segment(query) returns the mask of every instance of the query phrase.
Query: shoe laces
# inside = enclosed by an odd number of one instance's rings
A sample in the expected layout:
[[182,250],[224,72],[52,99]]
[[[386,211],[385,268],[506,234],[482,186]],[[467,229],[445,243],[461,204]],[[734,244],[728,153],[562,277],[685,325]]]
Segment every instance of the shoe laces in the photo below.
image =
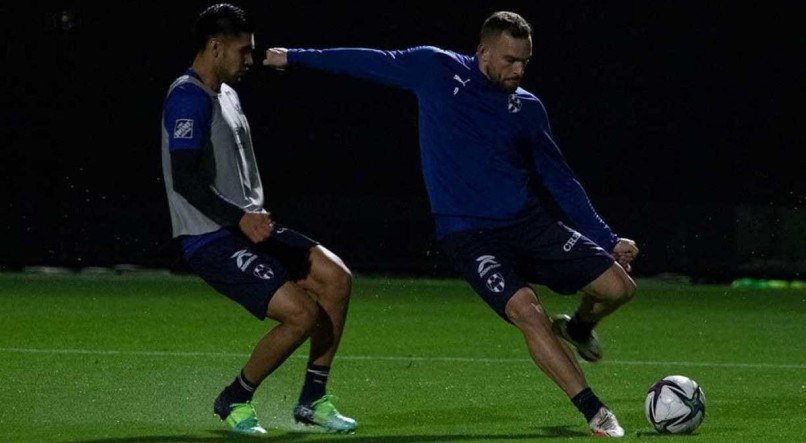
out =
[[333,401],[337,399],[336,395],[329,394],[325,394],[318,400],[313,403],[312,406],[313,409],[317,409],[322,408],[322,410],[328,412],[335,411],[335,407]]
[[252,403],[248,401],[244,403],[236,403],[232,404],[230,410],[230,414],[235,414],[234,418],[239,419],[238,422],[245,422],[249,420],[254,421],[255,424],[257,424],[256,411]]
[[598,428],[605,429],[613,429],[617,427],[617,422],[614,414],[610,411],[605,409],[602,413],[596,415],[599,417],[595,417],[595,421],[594,426]]

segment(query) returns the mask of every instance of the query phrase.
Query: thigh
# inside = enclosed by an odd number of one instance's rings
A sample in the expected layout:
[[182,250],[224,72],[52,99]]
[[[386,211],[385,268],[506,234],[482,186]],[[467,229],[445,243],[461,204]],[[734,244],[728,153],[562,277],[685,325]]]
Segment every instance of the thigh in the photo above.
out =
[[312,292],[320,297],[325,296],[328,292],[327,288],[341,288],[348,291],[351,284],[351,273],[343,261],[337,255],[321,245],[317,245],[311,248],[309,256],[310,270],[305,278],[295,281],[305,289]]
[[257,244],[256,247],[265,253],[277,259],[287,269],[290,280],[295,281],[306,279],[311,270],[311,250],[320,243],[297,231],[279,224],[275,224],[274,230],[271,236],[267,240]]
[[611,255],[585,236],[562,223],[557,222],[547,225],[543,225],[540,230],[531,230],[528,226],[519,233],[518,254],[521,258],[522,272],[530,282],[541,284],[560,294],[574,294],[606,272],[615,263]]
[[442,240],[441,246],[452,262],[456,270],[494,311],[505,320],[509,321],[506,311],[507,304],[514,294],[520,289],[527,286],[520,274],[515,260],[505,243],[500,240],[493,231],[467,231],[450,234]]
[[289,280],[289,273],[283,264],[275,257],[262,250],[243,236],[234,233],[203,246],[187,258],[190,268],[207,283],[219,292],[241,305],[257,318],[262,320],[266,317],[269,301],[281,286]]
[[636,287],[635,283],[622,266],[614,262],[609,269],[583,288],[583,292],[597,299],[602,300],[614,301],[632,297]]
[[316,308],[315,303],[303,288],[291,281],[287,281],[279,288],[269,302],[267,312],[267,317],[282,323],[287,323],[292,319],[314,318],[316,314]]

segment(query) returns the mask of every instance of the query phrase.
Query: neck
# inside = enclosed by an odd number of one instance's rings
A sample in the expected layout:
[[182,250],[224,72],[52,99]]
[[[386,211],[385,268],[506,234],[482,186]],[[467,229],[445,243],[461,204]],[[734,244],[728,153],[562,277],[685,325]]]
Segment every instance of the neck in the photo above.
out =
[[477,53],[476,55],[478,67],[480,72],[489,80],[491,80],[490,77],[486,71],[486,64],[482,62],[482,57]]
[[220,92],[220,87],[222,83],[214,71],[212,64],[206,60],[203,54],[197,54],[191,67],[199,76],[203,84],[204,84],[212,90],[216,92]]

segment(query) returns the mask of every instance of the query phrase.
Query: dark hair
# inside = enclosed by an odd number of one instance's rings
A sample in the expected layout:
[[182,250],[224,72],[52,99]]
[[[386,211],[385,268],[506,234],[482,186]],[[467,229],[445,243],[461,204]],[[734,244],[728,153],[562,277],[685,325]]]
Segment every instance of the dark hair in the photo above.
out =
[[516,13],[507,11],[498,11],[489,16],[485,21],[482,26],[480,34],[481,39],[485,39],[506,32],[515,38],[526,38],[530,37],[532,33],[532,29],[530,25],[523,17]]
[[219,3],[208,7],[201,12],[195,22],[193,28],[193,34],[195,43],[198,50],[204,49],[208,39],[219,35],[236,36],[243,33],[254,33],[254,28],[252,24],[248,19],[244,10],[231,4],[225,3]]

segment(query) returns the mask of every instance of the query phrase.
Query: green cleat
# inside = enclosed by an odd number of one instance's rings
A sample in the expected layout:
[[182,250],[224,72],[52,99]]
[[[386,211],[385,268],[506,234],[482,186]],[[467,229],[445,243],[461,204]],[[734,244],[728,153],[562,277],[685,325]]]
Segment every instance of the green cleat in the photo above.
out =
[[215,413],[224,420],[229,427],[231,431],[238,434],[255,436],[267,434],[267,431],[259,424],[254,407],[249,401],[245,403],[233,403],[228,405],[229,409],[228,414],[223,418],[224,412],[220,406],[216,403]]
[[294,410],[294,417],[297,423],[320,426],[329,432],[346,433],[352,433],[358,425],[354,419],[341,415],[332,403],[335,397],[328,394],[315,401],[310,405],[297,405]]

